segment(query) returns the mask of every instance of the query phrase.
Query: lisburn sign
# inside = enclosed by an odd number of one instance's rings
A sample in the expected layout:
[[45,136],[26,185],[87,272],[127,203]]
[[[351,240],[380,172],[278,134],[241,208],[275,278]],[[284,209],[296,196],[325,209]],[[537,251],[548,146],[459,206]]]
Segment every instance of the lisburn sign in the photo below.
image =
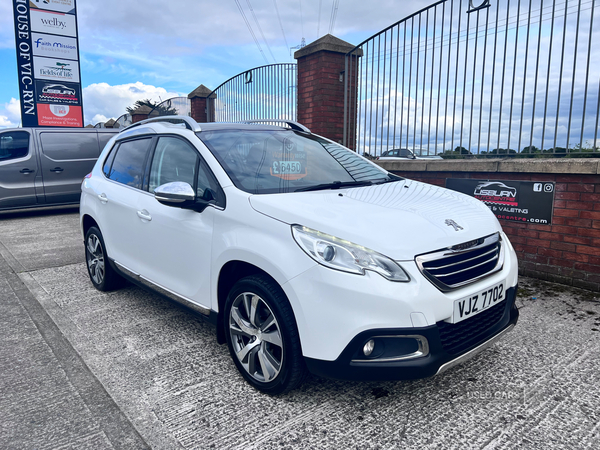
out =
[[474,197],[484,202],[499,219],[528,223],[550,225],[552,217],[555,182],[538,182],[503,180],[499,181],[464,179],[456,179],[448,178],[445,187]]

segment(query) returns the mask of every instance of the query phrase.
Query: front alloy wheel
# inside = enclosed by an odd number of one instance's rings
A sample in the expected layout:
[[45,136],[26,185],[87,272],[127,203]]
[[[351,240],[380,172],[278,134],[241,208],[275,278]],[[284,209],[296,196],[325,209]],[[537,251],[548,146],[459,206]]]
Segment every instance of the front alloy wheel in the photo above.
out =
[[230,291],[225,304],[223,325],[230,353],[236,366],[244,378],[258,390],[273,395],[289,391],[300,385],[307,371],[302,353],[298,330],[293,311],[285,294],[279,285],[265,274],[249,276],[238,281]]
[[283,359],[283,345],[279,325],[272,311],[261,297],[251,292],[245,292],[238,295],[233,302],[229,318],[229,328],[231,341],[237,358],[250,376],[260,382],[268,382],[277,377],[281,370]]

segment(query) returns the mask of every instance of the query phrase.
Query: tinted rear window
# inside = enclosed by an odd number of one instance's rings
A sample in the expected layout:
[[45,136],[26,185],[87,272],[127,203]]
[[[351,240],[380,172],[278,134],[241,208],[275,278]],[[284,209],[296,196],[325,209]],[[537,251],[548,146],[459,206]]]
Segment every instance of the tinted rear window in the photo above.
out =
[[141,190],[146,156],[152,138],[145,138],[131,141],[127,141],[120,144],[117,150],[108,177],[112,180]]

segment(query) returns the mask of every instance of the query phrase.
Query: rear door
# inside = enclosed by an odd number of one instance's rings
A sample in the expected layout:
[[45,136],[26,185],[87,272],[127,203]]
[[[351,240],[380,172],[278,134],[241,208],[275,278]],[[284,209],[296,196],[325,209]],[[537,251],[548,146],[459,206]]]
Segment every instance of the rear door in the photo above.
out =
[[47,204],[64,203],[79,203],[81,192],[81,183],[83,179],[92,169],[100,153],[96,129],[88,132],[62,131],[39,131],[41,168],[44,181],[44,191]]
[[153,136],[143,136],[115,144],[103,165],[103,172],[106,179],[99,186],[98,198],[99,202],[97,213],[100,226],[109,256],[128,269],[137,273],[140,271],[140,250],[138,246],[137,228],[140,218],[138,213],[140,197],[148,194],[141,190],[146,165],[147,155],[154,142]]
[[36,206],[35,179],[39,171],[37,159],[35,154],[33,141],[29,132],[24,130],[0,132],[0,209]]

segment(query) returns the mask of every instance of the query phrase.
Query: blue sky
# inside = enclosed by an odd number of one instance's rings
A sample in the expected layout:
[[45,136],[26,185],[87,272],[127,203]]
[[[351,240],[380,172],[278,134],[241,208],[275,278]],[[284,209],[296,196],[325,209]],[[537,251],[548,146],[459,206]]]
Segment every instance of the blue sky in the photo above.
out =
[[[307,44],[328,33],[333,24],[332,34],[353,44],[358,44],[376,32],[431,3],[431,1],[413,1],[375,0],[368,2],[357,0],[233,0],[216,1],[198,0],[147,0],[141,2],[106,0],[102,2],[79,0],[77,4],[79,35],[81,77],[83,92],[85,123],[94,123],[119,116],[136,100],[146,98],[162,100],[178,95],[186,95],[201,84],[213,89],[227,79],[248,69],[269,63],[293,61],[291,47],[299,45],[303,36]],[[0,0],[0,128],[18,126],[20,121],[12,1]],[[242,9],[261,47],[260,52],[237,5]],[[337,13],[332,24],[332,13],[337,3]]]

